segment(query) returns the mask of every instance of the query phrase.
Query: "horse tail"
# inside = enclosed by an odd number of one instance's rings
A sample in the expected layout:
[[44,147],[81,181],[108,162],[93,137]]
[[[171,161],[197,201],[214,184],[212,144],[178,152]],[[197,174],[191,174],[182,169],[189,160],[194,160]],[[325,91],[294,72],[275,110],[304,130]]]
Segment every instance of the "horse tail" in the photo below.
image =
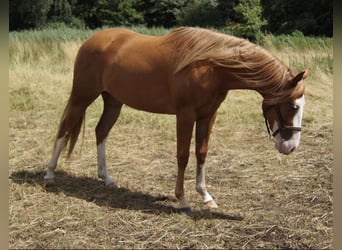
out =
[[81,112],[81,116],[77,121],[70,131],[69,135],[68,133],[69,141],[69,145],[67,153],[67,157],[71,157],[70,156],[72,153],[79,136],[81,129],[83,123],[83,134],[82,138],[84,138],[85,128],[85,109]]
[[58,138],[64,137],[64,143],[62,147],[64,149],[68,147],[67,152],[67,158],[69,158],[73,151],[81,130],[82,125],[83,123],[83,138],[85,131],[85,119],[86,107],[84,108],[75,107],[72,102],[72,97],[71,95],[61,117],[58,131],[54,145],[54,150],[55,150]]

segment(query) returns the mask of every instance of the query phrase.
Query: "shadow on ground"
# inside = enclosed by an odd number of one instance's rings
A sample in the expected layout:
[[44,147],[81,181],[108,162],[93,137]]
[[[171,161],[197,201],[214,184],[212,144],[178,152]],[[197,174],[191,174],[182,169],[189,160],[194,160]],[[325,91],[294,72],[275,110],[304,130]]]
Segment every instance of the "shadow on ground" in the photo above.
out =
[[[160,196],[154,196],[140,192],[132,191],[126,188],[116,187],[118,188],[111,188],[105,187],[103,181],[87,177],[79,177],[70,175],[63,171],[56,171],[55,182],[47,184],[43,179],[45,172],[41,171],[23,171],[12,172],[10,178],[14,183],[21,184],[37,185],[43,187],[47,192],[56,194],[61,192],[68,196],[85,200],[89,202],[93,202],[99,206],[104,206],[114,208],[137,210],[147,213],[159,214],[164,213],[168,214],[177,213],[181,213],[181,211],[172,206],[168,205],[169,202],[177,203],[177,201],[174,197]],[[236,215],[229,215],[213,211],[205,210],[193,211],[187,215],[195,220],[204,219],[242,220],[243,217]]]

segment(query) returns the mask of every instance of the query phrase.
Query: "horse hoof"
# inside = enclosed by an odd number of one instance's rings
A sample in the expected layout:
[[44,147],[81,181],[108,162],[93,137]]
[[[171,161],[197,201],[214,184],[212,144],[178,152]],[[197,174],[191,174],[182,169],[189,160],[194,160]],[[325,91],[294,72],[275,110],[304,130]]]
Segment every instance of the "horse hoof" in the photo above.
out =
[[207,202],[206,201],[205,206],[210,209],[214,209],[218,208],[218,206],[214,200],[211,200]]
[[107,184],[106,183],[106,187],[111,188],[117,188],[118,187],[116,183],[115,182],[111,182]]
[[177,209],[180,214],[184,214],[189,215],[193,212],[192,211],[190,207],[181,207],[183,208],[179,208]]
[[54,178],[44,178],[44,183],[47,187],[47,185],[51,185],[55,183],[55,182]]

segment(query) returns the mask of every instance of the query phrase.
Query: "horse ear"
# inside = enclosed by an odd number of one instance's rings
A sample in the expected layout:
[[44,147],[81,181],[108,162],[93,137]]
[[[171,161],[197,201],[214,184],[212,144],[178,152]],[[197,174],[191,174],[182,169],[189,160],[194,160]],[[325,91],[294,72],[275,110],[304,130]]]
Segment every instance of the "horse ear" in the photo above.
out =
[[309,70],[307,69],[297,74],[292,80],[292,82],[293,86],[297,85],[297,83],[301,81],[302,80],[303,80],[308,76],[309,72]]

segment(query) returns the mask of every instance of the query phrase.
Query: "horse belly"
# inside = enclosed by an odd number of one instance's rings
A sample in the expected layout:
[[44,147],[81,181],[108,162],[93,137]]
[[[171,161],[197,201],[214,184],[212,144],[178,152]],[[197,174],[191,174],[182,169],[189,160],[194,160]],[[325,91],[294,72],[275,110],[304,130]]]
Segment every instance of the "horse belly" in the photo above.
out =
[[121,71],[110,83],[108,87],[109,92],[117,99],[121,102],[131,107],[136,109],[154,113],[173,114],[175,113],[172,103],[171,96],[168,85],[168,82],[166,78],[160,76],[160,73],[144,74],[140,72],[138,75],[136,72],[125,72],[125,73]]
[[140,88],[137,92],[133,90],[129,96],[126,95],[127,92],[123,93],[122,91],[118,91],[117,95],[119,100],[123,103],[133,108],[140,110],[154,113],[169,114],[174,114],[175,112],[172,106],[169,98],[164,95],[162,96],[158,93],[152,93],[156,91],[148,91],[148,87],[146,87],[146,90],[142,91]]

